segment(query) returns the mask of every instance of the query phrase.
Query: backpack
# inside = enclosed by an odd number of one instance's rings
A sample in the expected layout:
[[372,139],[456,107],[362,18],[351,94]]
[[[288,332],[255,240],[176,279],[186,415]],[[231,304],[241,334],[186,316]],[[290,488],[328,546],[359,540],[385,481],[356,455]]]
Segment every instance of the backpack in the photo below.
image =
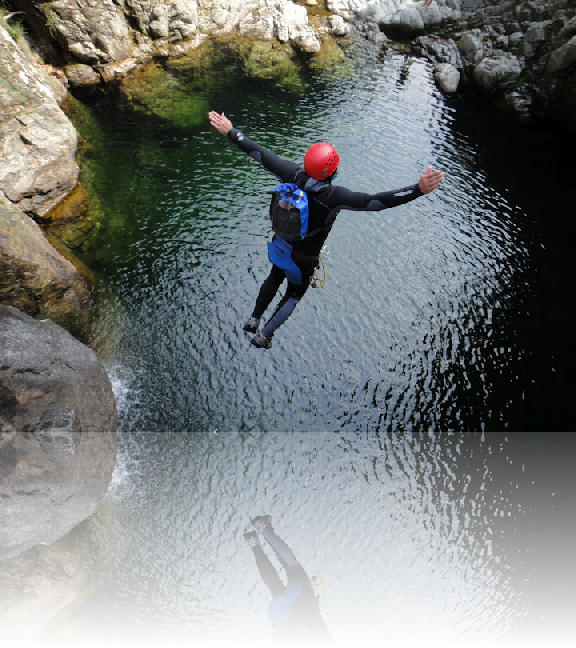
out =
[[294,183],[283,183],[270,192],[272,196],[270,207],[270,216],[272,228],[276,235],[286,241],[292,241],[301,240],[321,230],[309,231],[308,226],[309,208],[307,192],[300,188]]

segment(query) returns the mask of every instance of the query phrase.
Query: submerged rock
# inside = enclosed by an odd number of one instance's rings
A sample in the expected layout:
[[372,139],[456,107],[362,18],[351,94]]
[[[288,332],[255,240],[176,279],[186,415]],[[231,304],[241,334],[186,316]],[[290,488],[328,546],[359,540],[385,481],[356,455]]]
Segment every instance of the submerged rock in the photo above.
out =
[[64,535],[74,526],[94,513],[110,482],[116,456],[116,410],[114,396],[109,379],[95,353],[50,320],[37,321],[14,308],[0,305],[0,520],[0,560],[13,557],[35,545],[52,543]]

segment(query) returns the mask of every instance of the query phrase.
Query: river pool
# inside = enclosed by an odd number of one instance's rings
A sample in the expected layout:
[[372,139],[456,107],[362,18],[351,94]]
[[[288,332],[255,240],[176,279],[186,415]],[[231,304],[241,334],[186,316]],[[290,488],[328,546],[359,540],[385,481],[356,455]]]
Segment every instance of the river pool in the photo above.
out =
[[[333,637],[340,643],[463,643],[566,636],[563,579],[575,566],[567,538],[574,532],[574,437],[517,434],[529,430],[564,430],[573,427],[572,243],[576,172],[565,140],[548,131],[530,130],[463,96],[445,97],[434,85],[429,64],[359,42],[327,68],[308,70],[293,88],[258,82],[215,68],[206,79],[176,67],[157,71],[148,83],[162,90],[138,106],[137,91],[90,104],[93,135],[83,173],[105,217],[82,250],[82,258],[100,277],[92,339],[113,381],[119,408],[119,456],[113,482],[99,512],[90,522],[97,578],[94,592],[48,635],[52,638],[127,644],[218,643],[229,645],[271,638],[265,612],[270,598],[243,537],[253,516],[267,514],[310,574],[322,576],[322,610]],[[274,187],[274,179],[211,128],[204,116],[208,108],[225,111],[237,127],[277,153],[299,161],[311,141],[329,140],[342,158],[339,184],[374,192],[413,183],[429,164],[447,172],[439,191],[401,207],[378,213],[341,212],[323,253],[328,277],[325,289],[310,290],[267,351],[254,349],[242,328],[266,272],[267,198],[258,192]]]

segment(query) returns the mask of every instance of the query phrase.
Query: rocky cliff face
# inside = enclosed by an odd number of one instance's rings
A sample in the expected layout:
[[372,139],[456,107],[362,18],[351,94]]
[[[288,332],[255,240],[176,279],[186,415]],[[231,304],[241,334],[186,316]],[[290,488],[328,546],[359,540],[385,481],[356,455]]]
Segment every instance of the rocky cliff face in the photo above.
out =
[[523,120],[544,119],[558,123],[567,130],[576,133],[576,4],[571,0],[433,0],[428,7],[423,1],[403,0],[378,0],[374,3],[363,0],[328,0],[328,7],[354,24],[367,35],[384,34],[385,38],[402,40],[417,53],[428,57],[436,66],[437,79],[444,90],[455,91],[461,82],[489,96],[494,102]]
[[[165,0],[55,0],[42,6],[43,26],[48,26],[50,38],[58,44],[52,48],[52,56],[59,59],[73,85],[110,81],[131,71],[154,56],[176,56],[195,48],[207,39],[237,31],[239,35],[265,40],[277,39],[282,42],[289,42],[304,51],[313,52],[320,50],[320,42],[309,24],[306,9],[288,0]],[[38,38],[43,30],[41,19],[35,29]],[[23,7],[32,4],[22,0],[12,4]]]
[[[321,48],[316,34],[308,24],[306,9],[287,0],[254,0],[247,2],[239,0],[171,0],[56,0],[42,3],[29,0],[15,0],[6,4],[20,12],[29,32],[29,39],[37,49],[36,56],[26,56],[26,42],[22,37],[19,47],[7,30],[8,25],[0,13],[0,88],[0,142],[2,146],[2,164],[0,168],[0,189],[10,201],[24,211],[41,217],[75,186],[79,175],[75,159],[77,137],[73,127],[58,106],[66,95],[66,84],[74,87],[91,85],[123,76],[156,56],[178,55],[196,47],[206,39],[236,31],[241,35],[259,39],[289,42],[303,51],[314,52]],[[38,64],[38,53],[63,69],[67,76],[58,80],[56,68]],[[341,21],[336,31],[344,29]]]
[[75,161],[77,135],[71,123],[59,107],[59,102],[66,94],[66,89],[57,76],[49,74],[52,68],[34,65],[25,55],[5,29],[0,28],[0,143],[1,147],[0,188],[6,198],[23,211],[42,216],[76,185],[79,171]]

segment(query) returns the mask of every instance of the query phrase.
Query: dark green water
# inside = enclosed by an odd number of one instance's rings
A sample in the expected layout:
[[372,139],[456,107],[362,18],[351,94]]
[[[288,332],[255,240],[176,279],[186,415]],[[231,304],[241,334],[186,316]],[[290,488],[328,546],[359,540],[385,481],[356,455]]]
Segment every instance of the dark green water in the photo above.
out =
[[[252,645],[273,639],[265,614],[270,598],[243,537],[253,516],[266,514],[311,575],[323,575],[327,587],[322,612],[338,645],[500,645],[569,645],[573,607],[574,435],[448,434],[447,430],[558,429],[572,427],[572,271],[569,252],[573,238],[574,167],[563,154],[567,143],[548,133],[530,131],[463,97],[445,98],[436,90],[426,63],[360,46],[347,50],[348,59],[324,71],[308,71],[299,89],[288,90],[243,78],[228,60],[206,73],[179,70],[150,76],[147,94],[98,102],[81,125],[94,147],[85,151],[84,180],[96,191],[105,219],[83,249],[84,260],[101,275],[93,340],[111,375],[119,404],[119,454],[114,478],[103,504],[89,524],[93,546],[94,592],[46,639],[87,646]],[[329,278],[325,290],[310,290],[267,352],[252,348],[241,329],[266,271],[267,204],[258,191],[274,186],[274,179],[209,128],[205,114],[209,107],[226,112],[236,125],[271,149],[298,160],[312,140],[330,139],[341,153],[340,183],[368,191],[405,186],[431,164],[447,171],[442,190],[398,209],[376,214],[340,213],[324,254]]]

